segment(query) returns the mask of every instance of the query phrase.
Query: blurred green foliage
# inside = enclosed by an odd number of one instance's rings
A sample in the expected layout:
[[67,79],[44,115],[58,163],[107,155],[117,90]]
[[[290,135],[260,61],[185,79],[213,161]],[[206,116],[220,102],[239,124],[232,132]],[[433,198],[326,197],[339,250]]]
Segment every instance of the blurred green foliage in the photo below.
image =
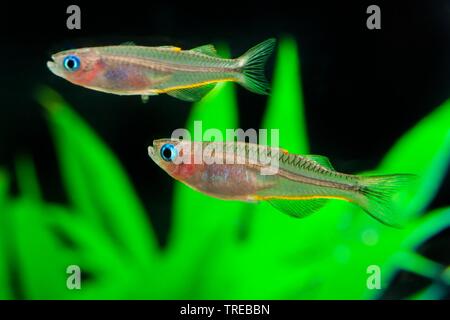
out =
[[[128,178],[115,156],[88,125],[79,117],[57,93],[48,88],[40,88],[37,99],[47,110],[49,124],[52,130],[65,188],[70,202],[65,206],[42,201],[33,161],[27,157],[18,159],[16,172],[20,196],[12,198],[9,194],[10,174],[0,170],[0,289],[0,299],[16,298],[18,290],[27,299],[369,299],[380,297],[398,271],[405,270],[432,279],[431,285],[409,297],[439,299],[444,293],[442,283],[450,285],[450,269],[417,253],[417,247],[450,225],[450,206],[422,215],[438,190],[447,169],[450,158],[450,102],[446,102],[408,131],[393,146],[379,166],[370,172],[378,174],[406,172],[419,174],[420,180],[401,201],[401,210],[411,221],[405,229],[399,230],[387,227],[367,216],[360,208],[344,202],[332,201],[317,213],[305,219],[295,219],[281,213],[265,203],[257,204],[223,201],[207,197],[176,181],[173,202],[173,222],[167,247],[163,249],[158,247],[152,227],[147,223],[146,214]],[[304,114],[297,47],[294,40],[285,37],[280,43],[276,60],[272,94],[261,128],[280,128],[280,145],[295,153],[309,153]],[[226,83],[221,85],[194,107],[185,127],[192,129],[194,120],[203,120],[203,128],[237,128],[239,124],[235,91],[233,84]],[[68,290],[66,268],[70,265],[80,265],[83,277],[81,290]],[[382,290],[369,290],[366,284],[369,265],[381,266]],[[148,170],[160,170],[155,165]],[[12,274],[19,280],[14,282]]]

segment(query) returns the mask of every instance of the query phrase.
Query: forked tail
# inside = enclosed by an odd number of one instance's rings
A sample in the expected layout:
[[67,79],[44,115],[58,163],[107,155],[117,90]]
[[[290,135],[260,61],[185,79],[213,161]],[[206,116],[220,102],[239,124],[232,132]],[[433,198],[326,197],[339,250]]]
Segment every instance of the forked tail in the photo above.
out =
[[250,49],[238,59],[242,77],[239,83],[249,90],[259,94],[268,94],[270,90],[270,85],[264,75],[264,67],[268,58],[271,54],[275,46],[276,41],[274,38],[270,38]]
[[400,212],[395,207],[396,198],[416,177],[415,175],[407,174],[394,174],[392,175],[388,175],[361,177],[359,195],[354,201],[359,205],[370,215],[384,224],[394,227],[401,228],[404,222]]

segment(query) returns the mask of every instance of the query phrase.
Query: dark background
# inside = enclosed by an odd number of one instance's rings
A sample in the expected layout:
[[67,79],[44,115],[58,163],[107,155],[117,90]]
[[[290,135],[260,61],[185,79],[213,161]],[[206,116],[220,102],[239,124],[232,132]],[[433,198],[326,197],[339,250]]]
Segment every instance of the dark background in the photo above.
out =
[[[13,172],[15,159],[22,154],[31,155],[35,161],[45,198],[49,201],[65,202],[66,198],[60,180],[57,161],[43,112],[31,95],[38,84],[46,84],[58,90],[108,144],[120,159],[149,213],[163,244],[170,222],[172,180],[147,157],[147,147],[153,139],[169,136],[174,128],[183,127],[191,108],[190,104],[165,96],[151,97],[148,104],[142,104],[139,97],[121,97],[83,89],[55,76],[47,70],[46,63],[52,53],[69,48],[112,44],[133,41],[141,45],[174,45],[189,48],[208,43],[224,42],[229,44],[233,58],[266,38],[288,34],[294,36],[299,45],[304,96],[311,152],[328,156],[338,170],[351,173],[373,168],[397,139],[407,130],[450,96],[450,1],[397,1],[314,1],[283,4],[277,1],[253,3],[213,1],[197,5],[190,1],[176,3],[171,1],[113,2],[61,1],[50,3],[10,3],[1,5],[0,33],[2,41],[0,83],[0,165]],[[240,125],[243,129],[259,127],[267,97],[255,95],[239,87]],[[375,3],[381,7],[381,30],[367,30],[366,25],[366,7]],[[77,3],[81,8],[81,30],[67,30],[66,25],[66,7]],[[431,206],[434,207],[448,205],[449,178]],[[268,63],[268,74],[270,79],[274,59]]]

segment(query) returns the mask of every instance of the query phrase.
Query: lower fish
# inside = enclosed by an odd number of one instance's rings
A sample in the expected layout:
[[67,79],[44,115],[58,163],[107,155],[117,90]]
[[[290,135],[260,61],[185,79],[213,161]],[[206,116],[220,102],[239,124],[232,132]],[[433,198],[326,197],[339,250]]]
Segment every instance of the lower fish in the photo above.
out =
[[166,94],[185,101],[196,101],[202,98],[220,82],[236,82],[253,92],[260,94],[268,94],[270,87],[264,75],[264,66],[275,45],[275,39],[269,39],[250,49],[239,58],[227,59],[219,57],[213,45],[205,45],[189,50],[185,50],[172,46],[153,47],[139,46],[129,43],[123,45],[83,48],[63,51],[52,55],[52,61],[47,61],[47,66],[54,74],[67,80],[74,84],[95,90],[118,95],[141,95],[144,102],[152,95]]
[[257,201],[265,201],[284,213],[298,218],[305,217],[317,211],[331,199],[350,202],[359,206],[371,216],[386,225],[394,227],[402,227],[403,221],[394,205],[395,197],[414,180],[415,174],[396,174],[372,176],[364,176],[341,173],[335,170],[327,157],[316,155],[303,155],[293,154],[283,149],[242,142],[197,142],[173,139],[158,139],[147,150],[152,160],[172,177],[194,189],[210,196],[226,200]]

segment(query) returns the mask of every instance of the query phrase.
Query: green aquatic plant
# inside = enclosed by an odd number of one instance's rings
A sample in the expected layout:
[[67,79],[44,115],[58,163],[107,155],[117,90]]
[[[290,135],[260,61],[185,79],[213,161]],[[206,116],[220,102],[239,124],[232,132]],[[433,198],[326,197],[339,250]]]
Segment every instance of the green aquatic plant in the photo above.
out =
[[[410,298],[442,298],[445,293],[442,286],[450,285],[450,268],[418,254],[417,248],[450,225],[450,206],[425,213],[426,209],[437,192],[447,169],[450,158],[450,101],[440,106],[402,136],[371,174],[406,172],[419,174],[419,181],[401,201],[402,214],[412,220],[405,229],[399,230],[385,226],[365,215],[358,207],[342,202],[331,202],[314,215],[305,219],[297,219],[281,214],[269,205],[222,201],[207,197],[176,181],[173,199],[173,220],[167,245],[163,250],[158,246],[153,229],[147,222],[145,211],[120,163],[106,145],[57,93],[48,88],[40,88],[37,98],[46,109],[60,165],[64,187],[70,201],[65,205],[46,202],[42,199],[33,161],[25,156],[17,160],[16,173],[19,195],[14,198],[9,194],[11,173],[0,170],[0,289],[0,299],[24,298],[33,299],[332,299],[379,299],[397,273],[403,270],[431,279],[431,284],[417,292],[411,293]],[[261,128],[280,128],[280,145],[292,151],[305,154],[309,151],[299,71],[300,65],[295,41],[287,37],[280,42],[276,60],[272,94]],[[194,106],[185,127],[191,129],[195,120],[203,120],[203,129],[216,128],[221,130],[240,127],[234,85],[224,83]],[[81,290],[69,290],[66,285],[68,265],[79,265],[82,271]],[[381,291],[367,288],[368,266],[380,266],[382,281]]]

